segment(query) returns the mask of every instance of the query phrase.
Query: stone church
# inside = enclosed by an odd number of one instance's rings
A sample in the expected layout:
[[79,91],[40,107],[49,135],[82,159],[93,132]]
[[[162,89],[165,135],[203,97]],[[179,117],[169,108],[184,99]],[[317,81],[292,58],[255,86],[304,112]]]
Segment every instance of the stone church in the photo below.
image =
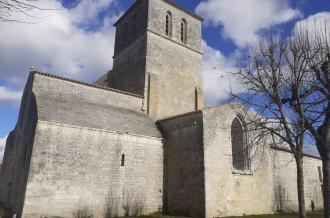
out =
[[[73,218],[78,211],[88,210],[97,218],[147,214],[159,212],[196,218],[209,218],[249,214],[267,214],[279,211],[297,211],[297,197],[295,165],[290,152],[267,145],[251,154],[245,149],[249,140],[241,113],[242,107],[237,104],[226,104],[208,108],[203,107],[201,26],[203,19],[169,0],[137,0],[115,24],[116,34],[113,69],[93,84],[78,81],[42,72],[30,72],[23,96],[17,126],[8,136],[0,178],[0,203],[3,212],[15,214],[20,218],[62,217]],[[319,158],[306,154],[304,158],[306,209],[313,201],[317,209],[322,207],[321,180],[321,162]]]

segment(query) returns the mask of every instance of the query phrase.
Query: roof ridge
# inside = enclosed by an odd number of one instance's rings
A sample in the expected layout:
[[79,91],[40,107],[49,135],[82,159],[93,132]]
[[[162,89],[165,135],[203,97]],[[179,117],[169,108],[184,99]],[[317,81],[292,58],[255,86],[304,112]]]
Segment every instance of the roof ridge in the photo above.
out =
[[230,105],[236,105],[240,103],[238,102],[227,102],[225,103],[213,106],[207,107],[202,108],[197,110],[192,111],[179,114],[178,114],[171,116],[167,117],[157,120],[157,122],[160,122],[173,119],[189,115],[201,112],[203,112],[210,109],[220,108]]
[[[275,146],[271,146],[271,149],[273,149],[289,153],[294,153],[288,148],[279,147]],[[306,156],[307,157],[321,160],[321,157],[320,156],[312,155],[314,154],[309,154],[305,152],[302,152],[303,156]]]
[[[162,0],[162,1],[167,3],[180,10],[185,12],[195,18],[201,20],[199,21],[204,21],[204,18],[185,8],[172,0]],[[132,10],[135,8],[139,1],[137,0],[122,14],[114,24],[115,27],[122,19],[124,17]]]
[[172,0],[163,0],[163,1],[168,3],[177,8],[178,9],[179,9],[187,13],[195,18],[196,18],[202,21],[205,19],[200,16],[185,8]]
[[177,118],[182,117],[189,115],[191,115],[196,113],[200,113],[204,110],[194,110],[196,111],[192,111],[188,112],[175,115],[171,116],[158,120],[156,121],[159,122],[170,120]]
[[69,82],[86,86],[94,88],[101,89],[107,91],[115,92],[121,94],[127,95],[139,98],[144,98],[144,96],[128,92],[117,89],[112,88],[95,84],[82,81],[69,78],[57,75],[39,71],[32,70],[34,71],[30,71],[30,73],[38,74],[44,76],[45,76],[57,79]]

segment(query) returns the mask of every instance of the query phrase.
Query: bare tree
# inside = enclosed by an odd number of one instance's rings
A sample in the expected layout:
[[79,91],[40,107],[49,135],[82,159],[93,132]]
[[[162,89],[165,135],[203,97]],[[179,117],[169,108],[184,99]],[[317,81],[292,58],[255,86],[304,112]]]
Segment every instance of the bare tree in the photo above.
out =
[[0,0],[0,22],[13,22],[26,23],[30,23],[26,20],[32,20],[42,18],[39,16],[35,16],[32,12],[36,10],[40,11],[49,10],[53,10],[51,9],[43,8],[38,6],[37,4],[38,0]]
[[299,84],[299,88],[304,90],[304,92],[296,92],[289,98],[285,100],[290,104],[291,104],[315,141],[318,150],[322,160],[323,170],[323,185],[324,203],[325,217],[330,218],[330,37],[325,24],[325,27],[320,30],[316,30],[313,36],[307,31],[304,33],[299,35],[300,40],[298,41],[297,46],[300,41],[304,42],[305,48],[302,53],[302,55],[308,57],[307,70],[305,74],[303,83]]
[[249,108],[253,108],[256,112],[254,117],[247,116],[250,128],[263,133],[256,137],[271,139],[274,146],[288,146],[292,153],[297,167],[297,181],[299,213],[299,217],[304,218],[305,214],[303,152],[306,136],[312,136],[315,141],[323,162],[325,207],[325,217],[330,217],[330,102],[330,63],[329,36],[325,29],[311,31],[300,29],[290,38],[283,39],[272,35],[268,38],[261,38],[257,44],[251,48],[248,63],[239,71],[234,73],[240,83],[249,90],[239,95],[233,93],[233,96]]

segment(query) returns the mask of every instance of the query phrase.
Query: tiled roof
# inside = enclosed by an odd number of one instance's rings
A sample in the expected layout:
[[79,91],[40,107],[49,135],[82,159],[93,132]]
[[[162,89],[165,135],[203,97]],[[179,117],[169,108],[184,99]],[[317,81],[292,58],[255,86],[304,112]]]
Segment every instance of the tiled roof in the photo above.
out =
[[128,95],[139,98],[144,98],[143,96],[128,92],[112,88],[99,85],[94,84],[81,81],[68,78],[56,75],[43,72],[37,71],[31,71],[31,73],[33,73],[49,77],[54,78],[65,81],[82,85],[104,90],[118,93],[126,95]]
[[120,132],[160,138],[162,137],[153,120],[144,113],[131,111],[123,108],[119,108],[109,105],[104,105],[87,102],[82,102],[78,104],[75,102],[64,101],[43,97],[38,97],[38,119],[48,122],[96,129]]

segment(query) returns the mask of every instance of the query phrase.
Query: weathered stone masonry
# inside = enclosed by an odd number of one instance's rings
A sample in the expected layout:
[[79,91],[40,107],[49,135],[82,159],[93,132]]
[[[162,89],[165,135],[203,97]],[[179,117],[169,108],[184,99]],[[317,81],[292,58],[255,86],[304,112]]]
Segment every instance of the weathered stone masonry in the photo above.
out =
[[[148,115],[154,119],[159,119],[178,114],[196,110],[196,92],[199,101],[198,108],[203,108],[202,79],[201,69],[202,59],[201,30],[201,18],[187,13],[177,6],[169,3],[169,1],[155,0],[136,1],[134,5],[117,21],[115,25],[117,29],[113,69],[109,73],[108,78],[102,83],[121,90],[130,91],[137,94],[145,96]],[[165,16],[168,10],[172,12],[172,18],[173,28],[171,37],[167,36],[164,29],[166,22]],[[188,23],[187,28],[188,39],[186,44],[180,41],[180,23],[181,19],[185,19]]]
[[[36,217],[40,215],[61,215],[65,217],[71,217],[74,211],[82,207],[90,207],[97,217],[102,217],[108,196],[111,195],[112,200],[115,204],[114,209],[116,214],[151,213],[162,207],[163,170],[163,156],[162,137],[152,121],[144,113],[134,112],[142,109],[142,99],[120,92],[116,93],[105,89],[100,89],[60,79],[37,73],[32,73],[29,80],[33,86],[25,92],[34,97],[36,103],[25,106],[38,113],[38,121],[36,126],[28,126],[27,129],[35,130],[32,144],[28,145],[16,141],[18,136],[19,126],[15,131],[15,144],[7,146],[4,165],[4,169],[10,169],[7,165],[14,166],[13,170],[18,177],[23,171],[28,171],[28,177],[23,179],[11,178],[17,182],[17,187],[26,187],[25,196],[21,197],[17,192],[18,188],[3,187],[11,200],[8,202],[13,210],[18,212],[22,210],[23,217]],[[28,169],[21,164],[10,162],[7,157],[17,156],[8,152],[8,146],[13,146],[17,153],[22,153],[26,150],[25,145],[33,150],[28,154],[30,162]],[[125,167],[121,167],[121,157],[124,153],[126,157]],[[24,205],[16,206],[16,204],[24,199]],[[123,205],[128,205],[124,211]],[[118,108],[111,105],[122,106]]]
[[[239,104],[227,104],[210,108],[203,108],[201,27],[203,19],[169,0],[137,0],[133,5],[115,24],[117,28],[113,69],[99,79],[96,85],[39,72],[31,72],[26,85],[16,128],[8,136],[0,178],[0,203],[10,215],[16,214],[20,218],[37,218],[55,216],[70,218],[80,209],[89,209],[96,218],[103,218],[106,214],[116,216],[149,214],[160,211],[175,215],[183,215],[195,218],[208,218],[250,214],[259,214],[297,210],[296,170],[292,155],[284,149],[275,149],[266,143],[253,152],[253,158],[248,153],[238,156],[244,158],[245,164],[241,170],[234,167],[233,150],[244,147],[244,141],[248,141],[248,136],[232,132],[233,121],[238,119],[243,109]],[[322,209],[320,159],[307,154],[304,158],[306,209],[313,200],[317,209]],[[170,27],[171,35],[165,30]],[[235,134],[235,144],[231,135]],[[169,13],[171,19],[165,19]]]

